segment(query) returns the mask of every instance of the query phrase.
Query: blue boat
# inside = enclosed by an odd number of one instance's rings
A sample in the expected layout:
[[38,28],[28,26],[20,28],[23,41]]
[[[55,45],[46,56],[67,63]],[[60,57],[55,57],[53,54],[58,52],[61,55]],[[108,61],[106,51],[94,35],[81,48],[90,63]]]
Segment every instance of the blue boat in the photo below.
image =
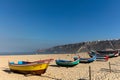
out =
[[80,58],[79,56],[75,56],[74,59],[74,60],[79,59],[79,63],[90,63],[96,60],[96,55],[95,55],[90,58]]
[[87,54],[91,57],[94,57],[92,56],[96,55],[96,61],[108,61],[109,57],[110,56],[104,55],[102,55],[97,52],[93,51],[92,51]]

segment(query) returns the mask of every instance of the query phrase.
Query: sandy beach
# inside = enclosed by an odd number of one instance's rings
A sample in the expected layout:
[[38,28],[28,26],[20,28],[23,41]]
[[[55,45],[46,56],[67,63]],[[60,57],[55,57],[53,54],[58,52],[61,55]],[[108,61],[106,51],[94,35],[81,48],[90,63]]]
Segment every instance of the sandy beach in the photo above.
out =
[[[14,55],[4,56],[0,56],[0,80],[9,80],[7,79],[12,80],[89,80],[89,66],[91,66],[91,70],[92,80],[120,80],[120,57],[111,58],[106,62],[99,61],[95,61],[92,63],[87,64],[81,63],[80,63],[77,65],[73,67],[68,68],[64,67],[60,67],[56,66],[55,60],[57,59],[64,59],[73,60],[74,54],[47,54],[43,55],[44,54],[40,55]],[[54,60],[50,63],[48,68],[45,74],[40,75],[42,76],[35,75],[31,75],[27,76],[27,77],[21,74],[13,73],[9,73],[8,61],[12,61],[16,62],[22,60],[33,61],[38,60],[47,59],[49,58],[53,58]],[[82,57],[90,57],[85,53],[80,53],[82,54],[78,54]],[[109,61],[111,65],[112,72],[110,74],[109,65]]]

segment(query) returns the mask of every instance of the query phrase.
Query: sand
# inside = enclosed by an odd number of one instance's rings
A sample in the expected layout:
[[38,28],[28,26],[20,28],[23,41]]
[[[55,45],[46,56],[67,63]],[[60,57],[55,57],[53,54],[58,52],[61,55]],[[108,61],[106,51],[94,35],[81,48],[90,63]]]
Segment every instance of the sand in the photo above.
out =
[[[84,63],[80,63],[77,65],[73,67],[69,68],[64,67],[60,67],[56,66],[55,60],[57,59],[64,59],[73,60],[74,54],[47,54],[43,55],[44,54],[40,55],[20,55],[0,56],[0,80],[89,80],[89,65],[91,68],[91,76],[92,74],[91,80],[120,80],[120,57],[110,58],[107,62],[99,61],[94,61],[93,63],[89,63],[85,64]],[[45,74],[40,75],[42,76],[35,75],[31,75],[25,76],[22,74],[13,73],[9,73],[8,61],[12,61],[16,62],[20,60],[24,60],[31,61],[43,59],[47,59],[49,58],[53,58],[54,60],[50,63],[48,68]],[[85,53],[81,53],[80,56],[83,57],[90,57]],[[109,66],[109,62],[110,62],[112,71],[111,72],[110,74]]]

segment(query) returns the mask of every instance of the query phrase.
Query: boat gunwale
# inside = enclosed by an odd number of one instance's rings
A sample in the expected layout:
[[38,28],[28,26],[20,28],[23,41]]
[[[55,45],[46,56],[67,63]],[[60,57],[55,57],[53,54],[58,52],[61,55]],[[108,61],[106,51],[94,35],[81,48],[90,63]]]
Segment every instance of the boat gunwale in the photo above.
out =
[[9,66],[30,66],[41,65],[45,64],[48,65],[50,63],[44,63],[40,62],[42,63],[38,62],[33,63],[23,64],[10,64],[9,62]]

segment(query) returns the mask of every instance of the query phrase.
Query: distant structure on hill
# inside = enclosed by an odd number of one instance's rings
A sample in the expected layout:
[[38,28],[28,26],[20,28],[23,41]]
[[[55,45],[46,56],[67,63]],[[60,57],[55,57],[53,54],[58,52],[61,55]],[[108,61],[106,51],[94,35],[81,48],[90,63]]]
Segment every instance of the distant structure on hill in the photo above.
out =
[[[102,40],[92,41],[77,43],[73,44],[69,44],[57,46],[47,49],[44,50],[40,50],[41,51],[43,52],[42,53],[72,53],[83,52],[94,50],[120,50],[120,39],[114,39],[112,40]],[[38,53],[41,53],[41,52],[39,52],[39,49],[38,52]]]

